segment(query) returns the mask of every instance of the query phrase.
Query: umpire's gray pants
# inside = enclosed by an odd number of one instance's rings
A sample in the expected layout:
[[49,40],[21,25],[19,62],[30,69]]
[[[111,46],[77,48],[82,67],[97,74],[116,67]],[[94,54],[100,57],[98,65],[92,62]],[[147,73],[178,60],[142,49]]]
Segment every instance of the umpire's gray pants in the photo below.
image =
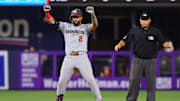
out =
[[155,83],[156,67],[156,61],[155,57],[154,59],[145,59],[139,58],[134,56],[133,58],[131,72],[130,70],[129,82],[129,86],[127,98],[127,101],[136,101],[139,93],[141,79],[143,74],[143,70],[145,73],[146,80],[147,96],[147,101],[155,101]]

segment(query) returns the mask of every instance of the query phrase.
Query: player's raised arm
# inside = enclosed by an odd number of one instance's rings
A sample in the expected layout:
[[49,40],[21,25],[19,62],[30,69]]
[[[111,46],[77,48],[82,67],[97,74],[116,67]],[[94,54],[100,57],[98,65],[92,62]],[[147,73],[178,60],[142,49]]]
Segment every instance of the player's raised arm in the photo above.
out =
[[43,8],[43,10],[45,13],[46,18],[48,23],[51,24],[55,24],[55,20],[50,13],[51,9],[51,6],[49,5],[44,5]]
[[96,30],[98,26],[98,22],[97,18],[95,14],[94,7],[92,6],[87,6],[86,8],[86,12],[88,12],[91,16],[91,20],[90,31],[92,32]]

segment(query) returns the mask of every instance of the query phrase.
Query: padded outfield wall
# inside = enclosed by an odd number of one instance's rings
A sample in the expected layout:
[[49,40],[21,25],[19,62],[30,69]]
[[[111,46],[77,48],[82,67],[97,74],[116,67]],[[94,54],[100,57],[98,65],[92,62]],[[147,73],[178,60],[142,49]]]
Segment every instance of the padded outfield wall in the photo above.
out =
[[[60,66],[56,64],[60,62],[57,57],[58,55],[63,61],[64,52],[50,51],[52,52],[19,52],[15,53],[18,54],[17,61],[19,63],[15,64],[17,65],[16,69],[14,69],[13,74],[9,73],[11,77],[10,77],[9,81],[11,81],[10,84],[10,88],[15,89],[56,89],[58,77],[57,69],[59,71],[58,66]],[[176,90],[180,89],[180,76],[179,78],[176,72],[176,65],[178,61],[176,61],[177,57],[179,57],[180,53],[178,51],[170,53],[162,52],[161,50],[158,55],[157,60],[157,64],[156,83],[156,87],[157,89]],[[132,57],[133,57],[131,52],[127,51],[123,51],[117,52],[108,51],[104,52],[102,51],[96,52],[92,51],[88,53],[89,55],[90,60],[94,66],[95,65],[97,64],[95,62],[93,63],[94,56],[99,56],[103,57],[106,56],[110,56],[111,60],[111,67],[110,65],[111,70],[111,74],[109,77],[97,76],[96,77],[97,82],[99,86],[101,89],[114,90],[119,90],[128,89],[128,84],[129,86],[128,80],[128,76],[116,76],[115,72],[117,67],[115,61],[116,63],[116,58],[119,56],[125,56],[129,57],[129,67],[131,67],[130,62],[131,64]],[[172,56],[171,60],[172,64],[171,68],[172,72],[172,75],[168,76],[161,76],[160,73],[161,72],[160,65],[160,58],[163,56]],[[89,89],[89,87],[86,81],[80,76],[74,77],[73,75],[68,85],[68,89]],[[43,55],[52,56],[52,65],[50,69],[42,67],[42,59]],[[141,84],[141,89],[145,89],[146,85],[145,78],[143,77]],[[44,76],[43,71],[45,70],[44,69],[50,72],[47,72],[48,76]],[[11,72],[12,72],[12,67],[9,67]],[[10,65],[12,65],[11,62]]]

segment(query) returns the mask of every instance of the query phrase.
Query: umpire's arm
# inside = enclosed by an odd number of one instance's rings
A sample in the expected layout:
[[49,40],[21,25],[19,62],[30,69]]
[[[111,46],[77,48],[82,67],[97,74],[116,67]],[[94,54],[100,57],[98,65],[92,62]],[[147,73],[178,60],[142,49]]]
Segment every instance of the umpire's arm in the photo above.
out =
[[166,48],[170,48],[172,52],[174,50],[174,46],[168,42],[166,38],[165,38],[160,30],[158,30],[157,34],[158,32],[158,40],[163,47]]
[[129,42],[133,40],[133,29],[131,29],[125,37],[121,40],[120,41],[116,46],[115,44],[114,50],[117,51],[121,48],[124,47],[127,43],[131,43]]
[[114,50],[117,51],[122,47],[123,47],[127,44],[123,41],[125,40],[120,40],[120,41],[116,46],[115,44]]

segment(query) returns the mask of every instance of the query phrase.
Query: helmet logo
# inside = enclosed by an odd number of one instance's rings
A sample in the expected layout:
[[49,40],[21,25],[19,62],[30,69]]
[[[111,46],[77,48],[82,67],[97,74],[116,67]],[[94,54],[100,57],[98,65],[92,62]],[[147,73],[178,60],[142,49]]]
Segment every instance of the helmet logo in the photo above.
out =
[[72,13],[77,13],[77,10],[73,10]]

